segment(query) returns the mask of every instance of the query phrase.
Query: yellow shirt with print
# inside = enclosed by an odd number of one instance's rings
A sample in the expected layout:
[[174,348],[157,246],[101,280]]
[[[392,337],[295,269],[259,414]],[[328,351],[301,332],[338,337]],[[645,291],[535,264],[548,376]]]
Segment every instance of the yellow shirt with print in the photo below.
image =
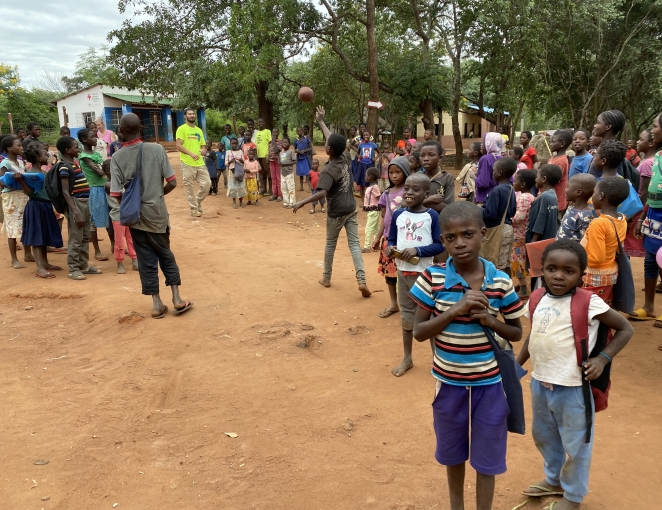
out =
[[206,144],[202,130],[196,126],[191,127],[185,124],[177,128],[176,135],[176,139],[181,140],[184,148],[191,152],[201,156],[196,160],[187,154],[180,152],[180,161],[187,165],[195,167],[205,167],[204,159],[201,154],[201,147]]
[[272,140],[271,130],[266,129],[256,132],[255,140],[254,141],[257,147],[257,158],[263,158],[267,157],[268,153],[269,144]]

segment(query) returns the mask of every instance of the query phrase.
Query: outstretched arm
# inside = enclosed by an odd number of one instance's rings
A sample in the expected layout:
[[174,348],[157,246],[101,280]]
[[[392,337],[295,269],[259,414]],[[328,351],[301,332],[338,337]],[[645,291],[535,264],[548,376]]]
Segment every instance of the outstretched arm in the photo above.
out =
[[320,105],[316,109],[316,119],[325,138],[327,141],[331,134],[330,130],[329,130],[324,121],[325,111],[324,107]]

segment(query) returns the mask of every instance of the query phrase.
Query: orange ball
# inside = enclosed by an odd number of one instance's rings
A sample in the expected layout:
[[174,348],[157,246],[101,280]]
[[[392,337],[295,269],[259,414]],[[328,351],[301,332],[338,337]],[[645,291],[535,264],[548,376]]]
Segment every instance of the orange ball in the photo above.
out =
[[304,86],[299,89],[298,95],[299,99],[304,102],[308,102],[312,101],[314,97],[314,93],[312,89]]

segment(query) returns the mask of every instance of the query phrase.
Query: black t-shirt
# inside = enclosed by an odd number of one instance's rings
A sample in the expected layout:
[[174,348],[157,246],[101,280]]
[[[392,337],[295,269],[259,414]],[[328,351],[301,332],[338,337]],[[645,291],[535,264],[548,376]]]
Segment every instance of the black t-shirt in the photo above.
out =
[[334,218],[342,217],[356,211],[356,201],[353,194],[351,167],[351,157],[344,152],[341,157],[334,160],[330,160],[319,175],[317,190],[327,190],[328,208],[328,216]]

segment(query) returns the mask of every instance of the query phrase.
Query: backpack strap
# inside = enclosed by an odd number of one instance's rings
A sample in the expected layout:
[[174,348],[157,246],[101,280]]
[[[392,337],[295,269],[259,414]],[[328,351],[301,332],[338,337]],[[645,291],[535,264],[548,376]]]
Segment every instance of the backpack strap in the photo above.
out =
[[540,301],[546,292],[546,288],[540,288],[536,289],[531,293],[528,304],[529,310],[529,318],[532,323],[533,319],[533,315]]
[[[572,328],[573,328],[578,366],[583,367],[583,364],[589,359],[588,342],[588,316],[590,303],[592,296],[592,292],[585,289],[578,288],[572,296],[570,310]],[[591,439],[591,432],[593,421],[591,399],[592,392],[590,383],[585,377],[583,368],[581,368],[582,374],[582,391],[584,400],[586,427],[586,434],[585,443],[589,443]]]

